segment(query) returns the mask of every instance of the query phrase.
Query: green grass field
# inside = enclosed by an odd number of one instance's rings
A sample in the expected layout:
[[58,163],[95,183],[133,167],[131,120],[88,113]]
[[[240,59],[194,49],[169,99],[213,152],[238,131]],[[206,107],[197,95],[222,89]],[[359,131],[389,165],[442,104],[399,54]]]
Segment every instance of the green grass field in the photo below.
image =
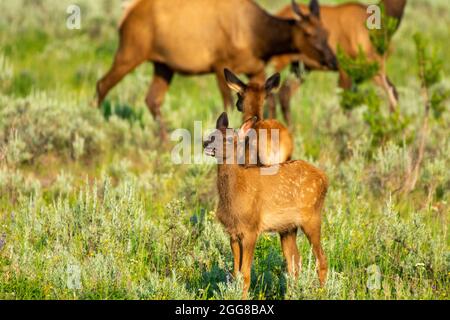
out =
[[[155,124],[145,106],[144,99],[152,74],[151,64],[142,65],[110,93],[107,101],[117,109],[110,117],[93,107],[95,82],[109,69],[118,40],[116,29],[121,15],[120,0],[78,1],[82,10],[82,30],[67,30],[66,23],[68,1],[46,0],[1,1],[0,38],[0,299],[240,299],[242,283],[231,279],[232,258],[228,237],[215,217],[217,194],[215,187],[216,169],[215,164],[193,165],[173,165],[169,146],[160,147]],[[442,86],[450,89],[450,48],[450,3],[446,0],[410,0],[402,26],[393,39],[394,52],[389,61],[388,73],[400,91],[402,113],[412,119],[404,134],[374,150],[371,146],[371,134],[363,119],[364,106],[348,114],[340,108],[336,73],[311,73],[293,101],[295,158],[310,161],[327,172],[331,184],[324,211],[323,244],[330,265],[327,286],[320,289],[310,246],[305,237],[299,233],[298,242],[303,258],[303,271],[298,279],[287,277],[278,234],[265,234],[258,242],[252,274],[251,297],[255,299],[450,299],[449,203],[450,177],[450,117],[448,102],[442,119],[431,119],[431,129],[419,182],[413,193],[403,197],[396,191],[402,184],[416,133],[420,126],[423,104],[417,72],[413,33],[422,31],[444,61]],[[212,128],[223,107],[214,76],[188,77],[176,76],[162,110],[170,129],[185,128],[192,130],[196,121],[203,121],[203,129]],[[286,0],[260,0],[261,5],[273,12],[290,2]],[[239,126],[240,114],[235,110],[230,113],[233,127]],[[343,1],[322,0],[323,4]]]

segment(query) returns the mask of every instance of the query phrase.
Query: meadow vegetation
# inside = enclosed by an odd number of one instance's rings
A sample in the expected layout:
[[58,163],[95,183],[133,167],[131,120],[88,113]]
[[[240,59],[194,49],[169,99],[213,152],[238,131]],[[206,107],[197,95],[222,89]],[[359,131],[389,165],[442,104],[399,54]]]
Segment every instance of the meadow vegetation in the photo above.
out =
[[[46,0],[1,1],[0,40],[0,299],[237,299],[241,298],[242,282],[231,279],[232,259],[228,237],[215,218],[217,195],[215,187],[216,169],[214,164],[173,165],[171,158],[171,145],[160,145],[156,126],[143,100],[151,78],[151,64],[141,66],[114,89],[101,110],[93,107],[95,82],[110,66],[118,39],[116,30],[121,13],[120,0],[78,1],[82,11],[82,30],[67,30],[66,23],[68,1]],[[450,37],[450,5],[447,0],[410,0],[400,29],[393,37],[393,51],[386,69],[400,92],[399,114],[405,123],[379,138],[371,123],[383,129],[384,119],[391,117],[383,92],[370,88],[382,99],[375,119],[367,117],[371,103],[364,102],[359,108],[342,108],[336,74],[321,72],[310,73],[292,103],[295,144],[294,158],[307,160],[325,170],[329,177],[330,187],[324,210],[323,245],[329,261],[328,285],[320,289],[310,246],[304,236],[299,234],[298,242],[303,258],[303,269],[298,280],[287,276],[277,234],[266,234],[259,240],[255,255],[250,294],[253,299],[450,299],[449,203],[450,199],[450,116],[447,92],[450,88],[450,71],[448,41]],[[185,128],[193,131],[195,121],[203,121],[203,129],[211,129],[222,110],[221,98],[213,76],[189,77],[176,76],[162,110],[170,129]],[[435,55],[444,61],[439,68],[443,76],[431,88],[442,102],[429,121],[429,134],[418,181],[412,193],[400,193],[411,161],[411,154],[422,124],[424,104],[413,35],[422,31]],[[273,13],[290,1],[260,0],[260,4]],[[240,126],[240,114],[234,109],[230,114],[232,127]],[[343,1],[322,0],[323,4]],[[282,78],[292,76],[287,69]]]

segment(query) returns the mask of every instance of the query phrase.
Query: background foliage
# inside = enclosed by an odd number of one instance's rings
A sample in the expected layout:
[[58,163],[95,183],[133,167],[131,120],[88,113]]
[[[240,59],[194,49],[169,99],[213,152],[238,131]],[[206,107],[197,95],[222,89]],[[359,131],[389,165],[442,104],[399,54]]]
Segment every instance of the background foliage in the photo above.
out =
[[[214,164],[176,166],[171,163],[169,148],[160,145],[155,133],[156,127],[145,106],[144,99],[152,71],[151,65],[143,65],[130,75],[110,94],[107,107],[100,111],[92,107],[95,82],[109,68],[117,43],[117,26],[121,13],[120,0],[78,1],[82,10],[82,30],[67,30],[65,24],[68,1],[44,0],[1,1],[0,40],[0,298],[7,299],[201,299],[240,298],[241,281],[230,281],[231,254],[227,237],[214,216],[216,201]],[[309,75],[293,102],[295,157],[308,160],[326,170],[331,182],[325,208],[323,239],[330,266],[329,282],[324,289],[319,288],[310,247],[302,234],[297,238],[303,257],[303,272],[298,280],[287,278],[277,235],[268,234],[261,237],[256,252],[251,293],[254,299],[449,299],[450,258],[448,228],[450,173],[450,127],[448,101],[432,111],[440,116],[430,118],[430,131],[423,166],[415,192],[401,197],[398,192],[409,164],[409,144],[420,127],[423,106],[413,34],[421,30],[443,60],[449,56],[450,6],[447,0],[410,0],[401,29],[393,36],[394,52],[387,66],[388,73],[400,90],[400,113],[411,121],[384,143],[373,143],[379,119],[367,119],[368,105],[349,112],[341,107],[336,74],[315,72]],[[202,120],[204,128],[211,128],[222,109],[220,96],[212,76],[186,78],[177,75],[162,111],[171,128],[193,128],[194,120]],[[433,90],[436,101],[450,86],[450,65],[444,62],[440,68],[444,76]],[[372,290],[366,288],[375,264],[381,272],[380,289]],[[264,1],[260,4],[273,13],[289,1]],[[388,117],[388,105],[382,99],[376,112]],[[80,285],[70,286],[74,270],[79,270]],[[232,111],[232,125],[239,125],[240,114]]]

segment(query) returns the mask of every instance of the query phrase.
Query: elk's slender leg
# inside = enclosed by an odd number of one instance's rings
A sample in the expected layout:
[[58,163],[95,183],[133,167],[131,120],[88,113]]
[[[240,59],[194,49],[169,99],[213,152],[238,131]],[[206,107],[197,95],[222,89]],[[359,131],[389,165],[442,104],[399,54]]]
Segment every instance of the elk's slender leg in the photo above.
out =
[[113,64],[107,74],[97,82],[97,103],[98,107],[100,107],[106,96],[111,89],[129,73],[146,60],[145,55],[133,54],[133,50],[131,50],[120,48],[116,54]]
[[291,231],[280,233],[281,244],[284,256],[286,260],[287,264],[288,273],[293,276],[297,277],[299,272],[301,271],[301,257],[299,253],[296,241],[297,235],[297,229]]
[[339,87],[343,89],[351,89],[352,85],[352,81],[350,77],[344,72],[341,70],[339,70]]
[[166,65],[159,63],[154,63],[154,76],[147,95],[146,99],[146,103],[155,120],[156,120],[159,126],[161,141],[167,141],[167,130],[161,115],[161,107],[164,101],[165,94],[169,88],[174,72]]
[[285,80],[282,85],[279,91],[279,97],[281,108],[283,115],[284,118],[288,126],[292,126],[291,113],[291,101],[292,97],[301,84],[299,80],[295,80],[291,79],[292,80]]
[[241,239],[242,249],[242,253],[241,272],[243,276],[244,282],[243,299],[247,299],[248,293],[250,287],[251,277],[251,269],[253,258],[257,237],[256,235],[246,235]]
[[378,86],[379,85],[385,91],[388,97],[390,107],[390,111],[394,113],[397,108],[398,104],[398,93],[396,88],[389,79],[384,73],[381,73],[374,78],[374,80]]
[[326,279],[328,266],[327,268],[327,260],[321,245],[321,222],[320,217],[313,217],[307,222],[302,225],[302,229],[307,237],[312,247],[313,252],[316,258],[317,266],[317,270],[321,286],[324,286]]
[[387,79],[388,84],[392,89],[394,96],[397,101],[398,104],[399,99],[399,95],[398,91],[396,87],[392,82],[389,77],[386,76],[386,81]]
[[222,97],[224,110],[228,111],[229,106],[232,110],[233,106],[233,97],[231,91],[228,86],[225,79],[224,75],[223,68],[218,68],[221,69],[216,71],[216,77],[219,89]]
[[230,239],[230,243],[234,261],[233,277],[237,278],[236,277],[240,270],[241,262],[241,258],[242,252],[240,248],[240,244],[238,239],[234,237],[231,237]]

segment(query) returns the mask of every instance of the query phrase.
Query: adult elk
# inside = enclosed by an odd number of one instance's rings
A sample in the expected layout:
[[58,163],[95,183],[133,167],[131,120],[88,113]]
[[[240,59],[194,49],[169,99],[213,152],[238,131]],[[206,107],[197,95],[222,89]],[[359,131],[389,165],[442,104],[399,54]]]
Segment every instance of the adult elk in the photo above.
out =
[[[319,17],[324,27],[329,33],[329,44],[335,54],[339,44],[345,53],[352,57],[356,57],[361,47],[370,61],[378,61],[380,68],[380,73],[374,77],[374,82],[384,89],[388,96],[391,110],[394,111],[398,103],[398,94],[395,87],[388,77],[385,71],[385,61],[377,52],[370,39],[370,32],[366,26],[367,20],[369,16],[367,5],[354,2],[331,6],[325,5],[320,6],[317,0],[312,0],[309,8],[303,5],[299,5],[301,12],[308,12],[312,15]],[[312,70],[331,69],[314,58],[302,53],[299,55],[282,55],[273,59],[272,60],[276,70],[280,71],[293,61],[302,60],[307,68]],[[298,82],[286,81],[280,90],[280,99],[281,107],[285,120],[290,124],[290,97],[299,86]],[[386,9],[386,14],[401,21],[403,16],[407,0],[381,0]],[[339,70],[339,86],[346,89],[351,88],[352,84],[348,76],[341,70]],[[289,18],[297,15],[296,11],[291,7],[286,6],[277,15],[283,18]],[[337,70],[334,67],[330,70]]]
[[[237,147],[239,136],[234,130],[228,130],[228,114],[224,113],[217,119],[216,130],[204,143],[205,154],[214,157],[218,160],[218,167],[217,186],[219,194],[219,202],[216,215],[230,236],[230,242],[234,260],[234,275],[241,271],[244,279],[244,288],[243,297],[246,298],[249,289],[251,268],[255,246],[259,235],[264,232],[276,232],[280,234],[283,253],[287,263],[288,272],[296,277],[301,267],[301,260],[296,243],[297,229],[301,228],[311,244],[315,256],[317,260],[317,271],[321,285],[325,284],[327,272],[327,261],[321,245],[321,213],[328,186],[328,181],[326,176],[322,171],[303,161],[294,161],[280,164],[276,175],[262,175],[259,167],[247,167],[237,164],[239,153]],[[247,130],[243,126],[240,130]]]
[[126,12],[119,29],[120,42],[111,69],[97,84],[97,100],[99,107],[107,94],[123,77],[145,61],[151,61],[154,65],[154,77],[146,98],[146,103],[152,114],[159,124],[161,138],[166,139],[166,131],[160,109],[174,74],[194,75],[216,73],[225,108],[232,104],[232,97],[223,77],[223,68],[228,67],[253,79],[265,79],[264,66],[275,55],[303,52],[331,68],[335,68],[337,62],[334,54],[327,44],[326,32],[319,38],[310,38],[306,32],[312,28],[323,29],[318,19],[308,19],[306,15],[295,15],[289,19],[272,16],[251,0],[136,0]]
[[[227,83],[230,89],[236,92],[238,96],[237,105],[237,109],[243,113],[243,117],[244,123],[251,124],[251,128],[255,130],[256,136],[253,142],[255,143],[257,152],[257,164],[269,166],[285,162],[291,159],[293,151],[293,139],[287,128],[281,123],[274,119],[265,120],[263,116],[264,103],[268,97],[273,96],[271,92],[279,87],[281,78],[279,73],[277,73],[267,79],[264,84],[250,82],[246,84],[242,81],[233,73],[229,70],[225,68],[224,75]],[[251,121],[254,117],[255,122]]]

